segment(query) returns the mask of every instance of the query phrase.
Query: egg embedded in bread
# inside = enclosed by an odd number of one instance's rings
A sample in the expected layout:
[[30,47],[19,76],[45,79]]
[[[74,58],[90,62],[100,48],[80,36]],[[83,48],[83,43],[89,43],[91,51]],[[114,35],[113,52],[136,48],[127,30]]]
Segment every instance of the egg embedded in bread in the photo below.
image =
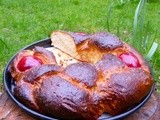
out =
[[128,44],[122,41],[117,37],[109,33],[103,32],[93,34],[77,33],[61,31],[53,31],[51,35],[51,41],[54,48],[50,51],[49,51],[42,47],[36,47],[32,50],[24,50],[19,52],[11,64],[9,70],[15,81],[14,94],[22,103],[35,110],[46,115],[61,119],[91,119],[96,120],[105,112],[112,115],[116,115],[126,111],[132,106],[140,102],[149,92],[153,84],[153,79],[149,68],[144,58],[132,47]]

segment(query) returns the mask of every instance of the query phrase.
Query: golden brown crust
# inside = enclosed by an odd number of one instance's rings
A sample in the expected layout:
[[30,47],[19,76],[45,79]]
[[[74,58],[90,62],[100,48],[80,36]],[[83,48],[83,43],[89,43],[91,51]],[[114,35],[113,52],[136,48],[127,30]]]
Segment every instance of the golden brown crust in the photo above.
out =
[[[85,34],[77,33],[56,31],[53,35],[58,36],[57,40],[58,39],[63,38],[64,40],[67,34],[67,40],[74,42],[76,47],[74,51],[78,52],[78,57],[73,56],[73,60],[75,58],[77,62],[69,64],[68,66],[66,62],[64,67],[57,64],[56,58],[42,48],[37,48],[33,50],[29,50],[20,52],[15,58],[12,63],[10,67],[10,71],[13,77],[16,81],[16,85],[14,91],[15,96],[25,104],[34,109],[45,114],[59,118],[72,119],[96,119],[100,116],[105,112],[114,115],[121,113],[125,111],[130,107],[140,102],[148,93],[153,83],[153,79],[149,68],[143,57],[133,48],[129,45],[125,43],[120,40],[115,36],[108,33]],[[43,60],[45,64],[28,70],[24,72],[18,71],[16,66],[21,56],[27,55],[32,54],[36,55]],[[141,66],[137,68],[129,67],[118,57],[120,54],[130,52],[134,54],[139,61]],[[72,56],[68,51],[66,55]],[[54,42],[57,38],[54,36]],[[58,42],[58,46],[61,44]],[[60,50],[62,48],[57,48]],[[66,49],[66,47],[62,47]]]
[[29,56],[35,56],[41,60],[42,62],[43,60],[43,64],[55,64],[56,62],[54,55],[52,54],[53,53],[47,50],[42,47],[36,46],[35,49],[31,50],[24,50],[18,53],[14,59],[9,67],[9,70],[13,78],[15,78],[15,80],[20,80],[24,73],[25,72],[20,71],[17,67],[17,63],[18,64],[22,57]]

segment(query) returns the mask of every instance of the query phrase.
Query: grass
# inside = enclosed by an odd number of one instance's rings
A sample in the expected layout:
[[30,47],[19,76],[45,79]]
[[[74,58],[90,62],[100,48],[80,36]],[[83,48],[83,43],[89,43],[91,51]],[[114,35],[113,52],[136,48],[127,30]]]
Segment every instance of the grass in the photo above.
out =
[[[135,13],[139,0],[116,0],[112,1],[106,0],[80,0],[61,0],[57,1],[53,0],[40,0],[42,1],[34,0],[4,0],[0,2],[0,59],[0,77],[2,77],[2,73],[5,66],[9,59],[19,50],[23,47],[35,41],[42,39],[47,38],[53,30],[58,30],[58,29],[70,31],[83,31],[89,33],[100,31],[109,31],[114,34],[118,36],[123,40],[132,44],[136,48],[146,57],[153,42],[160,44],[160,34],[158,34],[160,31],[159,26],[160,28],[160,0],[148,0],[145,5],[141,7],[137,17],[136,36],[135,38],[135,34],[135,24],[134,26]],[[153,70],[155,74],[155,80],[158,86],[160,83],[158,80],[158,76],[160,75],[160,52],[160,48],[159,46],[149,63],[153,66]],[[153,51],[154,46],[151,51]]]

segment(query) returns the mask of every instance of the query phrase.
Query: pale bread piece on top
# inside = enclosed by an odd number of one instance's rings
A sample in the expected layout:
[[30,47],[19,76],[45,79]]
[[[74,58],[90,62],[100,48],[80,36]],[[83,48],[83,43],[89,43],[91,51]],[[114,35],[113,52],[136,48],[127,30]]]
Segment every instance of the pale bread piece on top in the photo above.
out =
[[75,59],[79,59],[80,58],[76,50],[76,45],[73,38],[69,33],[61,31],[55,31],[51,33],[51,45],[52,45],[56,48],[72,57]]

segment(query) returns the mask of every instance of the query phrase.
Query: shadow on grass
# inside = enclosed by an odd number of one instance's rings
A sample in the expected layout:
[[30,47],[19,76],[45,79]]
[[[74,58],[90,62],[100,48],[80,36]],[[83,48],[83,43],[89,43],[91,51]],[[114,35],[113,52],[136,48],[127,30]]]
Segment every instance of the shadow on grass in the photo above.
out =
[[0,38],[0,47],[4,47],[8,48],[7,44],[2,40]]
[[9,47],[8,46],[4,41],[0,39],[0,61],[3,60],[4,57],[2,57],[6,54],[5,53],[9,51]]

